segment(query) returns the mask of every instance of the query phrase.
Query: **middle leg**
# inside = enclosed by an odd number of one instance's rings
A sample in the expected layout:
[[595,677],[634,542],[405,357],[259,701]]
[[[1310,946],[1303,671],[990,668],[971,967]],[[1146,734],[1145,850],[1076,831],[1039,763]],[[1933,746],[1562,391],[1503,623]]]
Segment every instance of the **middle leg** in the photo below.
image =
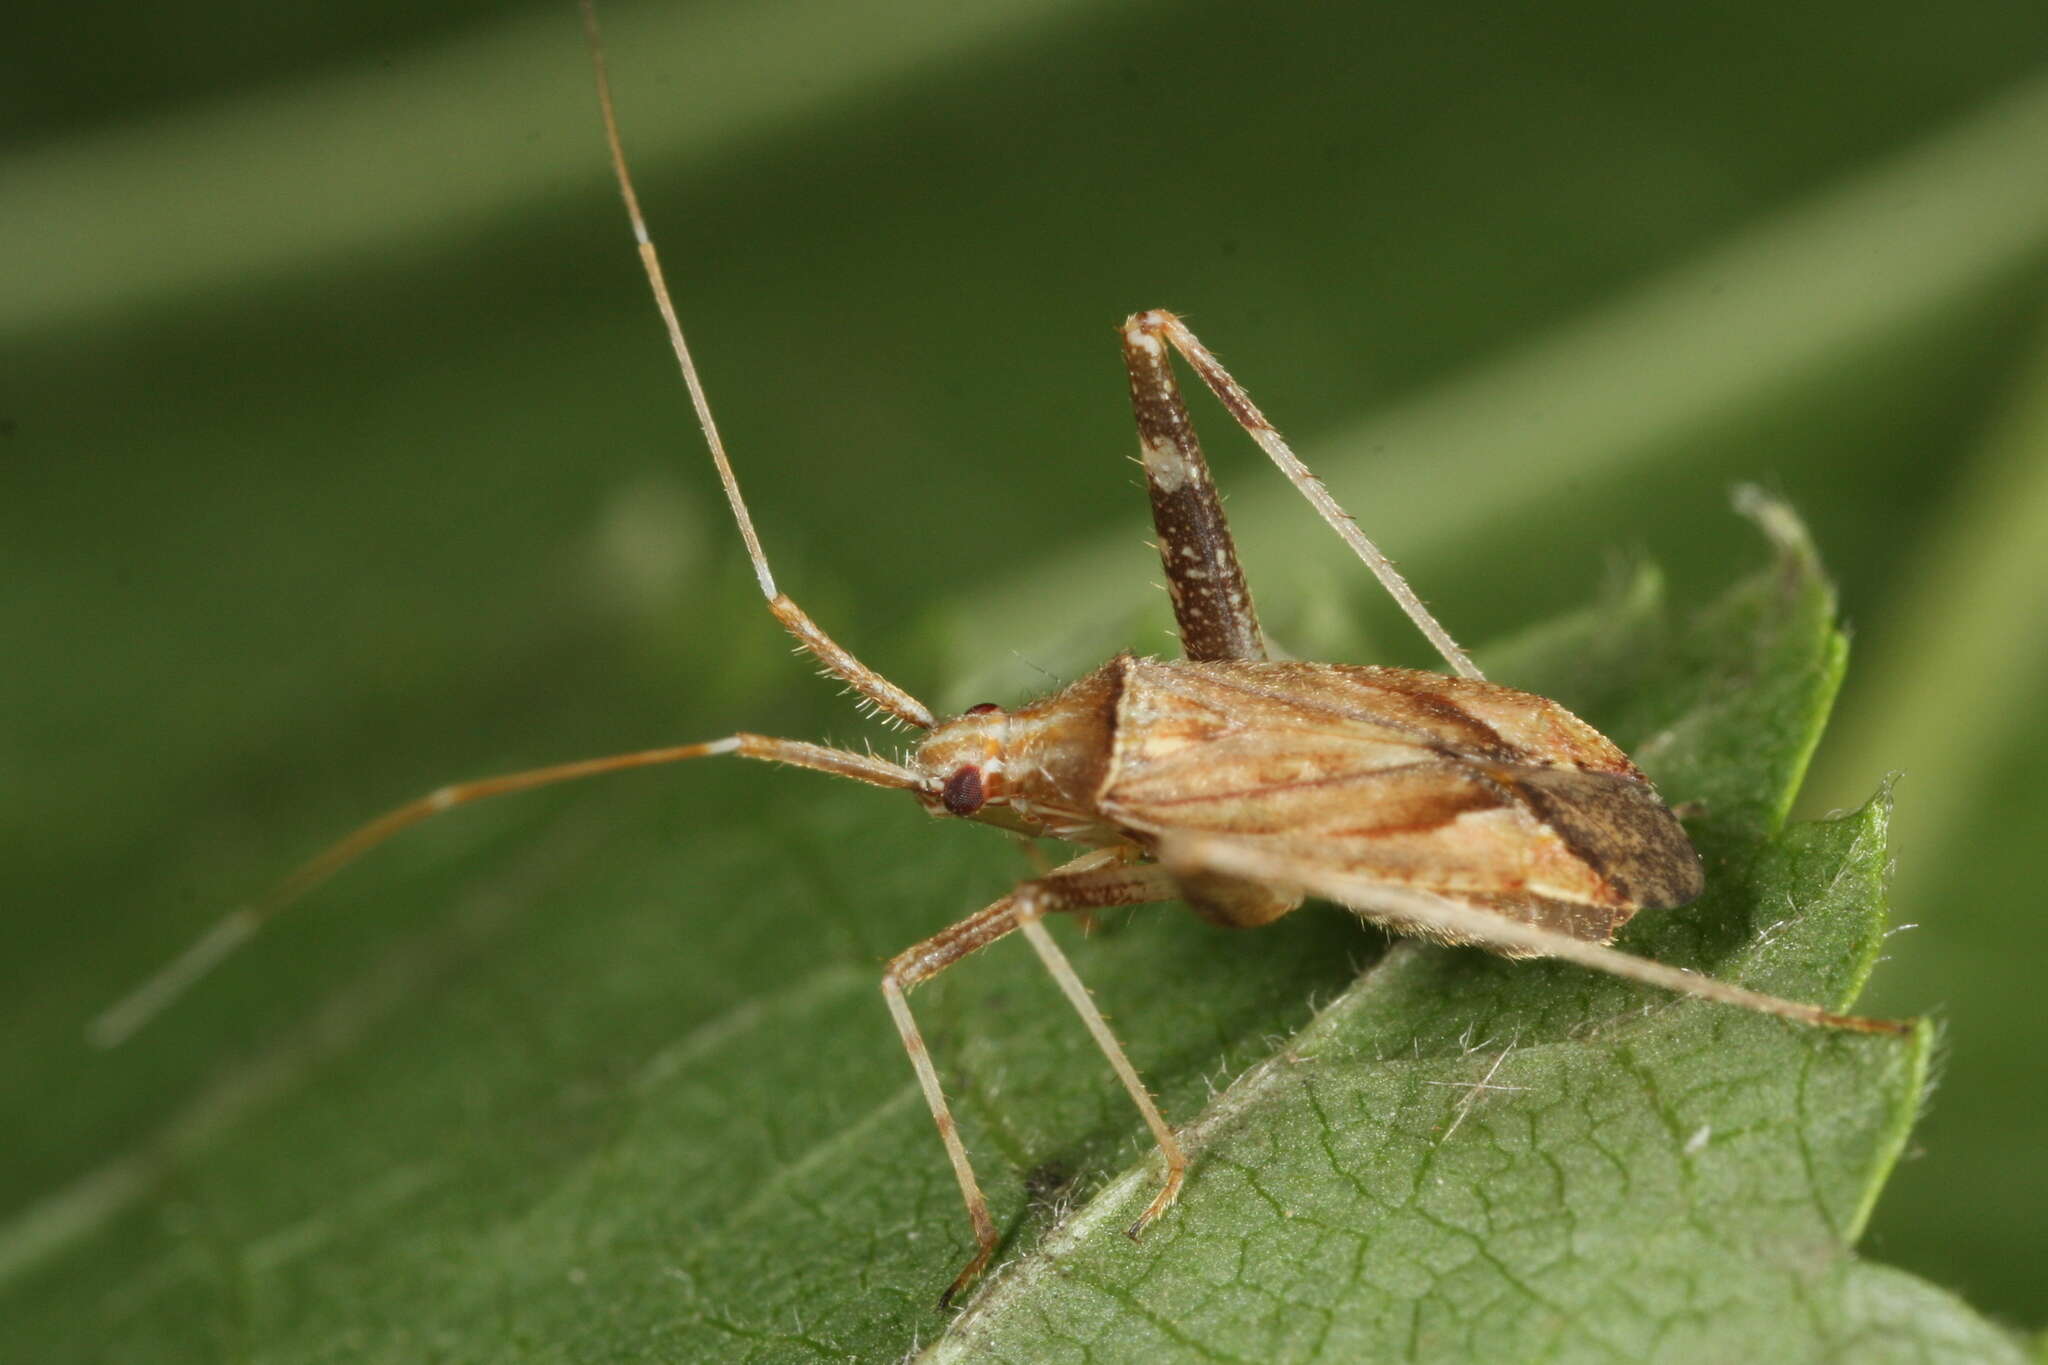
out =
[[955,1173],[974,1231],[978,1251],[941,1298],[942,1308],[980,1274],[1000,1241],[926,1046],[908,1007],[905,992],[1017,928],[1023,931],[1085,1023],[1156,1137],[1168,1168],[1167,1185],[1137,1225],[1142,1227],[1173,1201],[1187,1163],[1173,1135],[1096,1006],[1039,920],[1048,913],[1140,904],[1174,897],[1174,880],[1159,866],[1129,864],[1130,849],[1109,849],[1089,853],[1035,880],[891,960],[880,985]]

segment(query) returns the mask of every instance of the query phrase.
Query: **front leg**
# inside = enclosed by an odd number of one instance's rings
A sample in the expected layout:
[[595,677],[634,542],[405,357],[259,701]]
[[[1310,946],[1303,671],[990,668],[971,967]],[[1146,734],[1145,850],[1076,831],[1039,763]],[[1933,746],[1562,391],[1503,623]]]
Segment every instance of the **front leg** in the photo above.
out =
[[943,1309],[984,1270],[1000,1241],[926,1047],[907,1005],[905,992],[1016,929],[1021,929],[1083,1020],[1155,1134],[1168,1168],[1167,1185],[1138,1223],[1140,1228],[1173,1201],[1187,1163],[1173,1135],[1084,986],[1039,920],[1048,913],[1140,904],[1173,897],[1173,882],[1158,865],[1131,865],[1129,848],[1092,851],[1039,879],[1027,882],[989,906],[896,956],[887,966],[881,988],[956,1175],[977,1240],[977,1252],[940,1298]]

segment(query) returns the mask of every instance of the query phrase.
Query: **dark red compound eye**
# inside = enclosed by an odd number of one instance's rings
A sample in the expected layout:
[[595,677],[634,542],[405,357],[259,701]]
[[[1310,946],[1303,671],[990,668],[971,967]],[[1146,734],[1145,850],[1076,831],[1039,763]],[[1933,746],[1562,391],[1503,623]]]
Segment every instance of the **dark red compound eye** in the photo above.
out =
[[941,800],[947,811],[957,816],[970,816],[983,806],[985,797],[980,769],[970,765],[958,769],[947,781],[942,791]]
[[1002,708],[995,702],[983,702],[970,707],[964,714],[971,715],[983,715],[997,712]]

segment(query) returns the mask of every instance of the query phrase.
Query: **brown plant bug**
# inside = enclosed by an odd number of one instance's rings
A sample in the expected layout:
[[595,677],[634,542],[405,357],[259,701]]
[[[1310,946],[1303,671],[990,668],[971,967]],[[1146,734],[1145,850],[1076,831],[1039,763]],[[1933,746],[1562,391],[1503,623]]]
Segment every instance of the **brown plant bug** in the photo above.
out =
[[[1839,1015],[1621,953],[1605,945],[1638,910],[1684,906],[1703,890],[1699,860],[1677,819],[1625,753],[1556,703],[1488,681],[1203,344],[1171,312],[1141,311],[1122,324],[1123,353],[1159,545],[1184,656],[1170,661],[1122,654],[1080,680],[1014,709],[986,703],[945,720],[835,642],[776,586],[671,301],[623,153],[591,0],[582,0],[605,135],[635,241],[731,511],[770,611],[806,651],[859,695],[863,708],[926,734],[904,761],[753,734],[603,757],[443,787],[365,824],[305,863],[256,904],[234,912],[93,1024],[96,1042],[119,1043],[287,905],[386,839],[436,813],[481,799],[609,772],[724,754],[777,762],[911,793],[931,814],[1079,844],[1088,850],[889,960],[880,986],[959,1183],[978,1249],[941,1297],[946,1306],[988,1266],[999,1237],[907,1000],[909,990],[1014,930],[1024,936],[1082,1020],[1154,1135],[1165,1167],[1161,1189],[1129,1230],[1134,1238],[1176,1201],[1190,1162],[1091,996],[1043,924],[1045,915],[1180,899],[1213,923],[1256,928],[1321,895],[1395,931],[1521,956],[1552,956],[1677,992],[1814,1025],[1901,1034],[1906,1024]],[[1170,363],[1175,352],[1384,585],[1443,657],[1455,676],[1397,668],[1270,660],[1221,505]]]

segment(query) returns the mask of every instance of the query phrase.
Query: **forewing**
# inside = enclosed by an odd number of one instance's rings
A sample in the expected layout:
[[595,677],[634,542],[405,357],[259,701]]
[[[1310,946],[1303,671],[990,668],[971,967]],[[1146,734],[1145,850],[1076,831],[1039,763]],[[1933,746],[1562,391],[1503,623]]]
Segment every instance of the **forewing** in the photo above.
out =
[[1136,662],[1120,697],[1115,755],[1100,806],[1118,824],[1159,841],[1175,835],[1225,838],[1275,865],[1426,890],[1583,938],[1603,940],[1641,906],[1684,903],[1699,892],[1698,862],[1676,820],[1618,749],[1553,702],[1494,685],[1401,670],[1305,664],[1186,665]]

